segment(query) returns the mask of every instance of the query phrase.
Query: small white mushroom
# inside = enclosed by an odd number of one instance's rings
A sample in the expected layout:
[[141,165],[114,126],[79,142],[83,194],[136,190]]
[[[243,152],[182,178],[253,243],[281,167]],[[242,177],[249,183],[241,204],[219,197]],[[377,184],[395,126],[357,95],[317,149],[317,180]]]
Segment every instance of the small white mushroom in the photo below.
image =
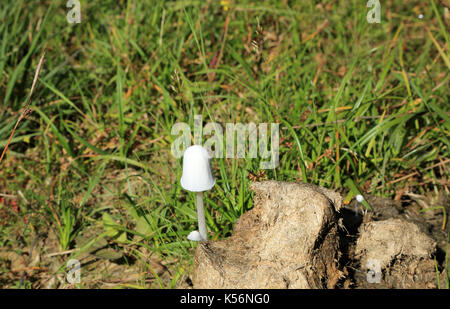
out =
[[359,194],[358,195],[357,193],[356,198],[357,203],[355,203],[354,210],[355,213],[358,214],[358,205],[364,201],[364,199],[363,195]]
[[193,241],[201,241],[202,239],[200,233],[197,231],[193,231],[187,236],[188,240]]
[[356,199],[358,203],[362,203],[364,200],[364,199],[363,195],[359,194],[357,196],[356,194]]
[[[183,173],[180,182],[182,187],[186,190],[197,193],[197,211],[199,228],[199,232],[195,231],[190,233],[188,237],[189,240],[198,241],[207,241],[207,235],[204,211],[203,202],[203,192],[211,189],[215,184],[215,179],[212,173],[209,154],[204,147],[197,145],[193,145],[186,149],[183,156]],[[200,233],[198,235],[194,233],[194,232]]]

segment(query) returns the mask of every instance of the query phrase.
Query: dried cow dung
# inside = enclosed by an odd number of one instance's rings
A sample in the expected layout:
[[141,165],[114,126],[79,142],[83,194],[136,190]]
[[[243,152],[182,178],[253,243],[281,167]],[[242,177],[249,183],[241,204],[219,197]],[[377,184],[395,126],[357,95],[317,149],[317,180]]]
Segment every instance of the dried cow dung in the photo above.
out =
[[360,263],[361,269],[367,272],[371,272],[366,280],[370,283],[380,283],[380,287],[391,288],[435,288],[436,277],[434,261],[431,257],[435,251],[436,243],[433,239],[421,231],[419,227],[414,223],[399,219],[392,218],[387,220],[364,223],[360,228],[360,235],[356,243],[355,254]]
[[340,256],[338,245],[340,240],[337,231],[337,213],[343,203],[340,195],[330,190],[305,183],[288,183],[272,181],[253,183],[250,188],[255,192],[254,208],[246,213],[237,221],[231,237],[222,241],[201,243],[196,249],[193,282],[195,288],[333,288],[343,274],[338,263]]

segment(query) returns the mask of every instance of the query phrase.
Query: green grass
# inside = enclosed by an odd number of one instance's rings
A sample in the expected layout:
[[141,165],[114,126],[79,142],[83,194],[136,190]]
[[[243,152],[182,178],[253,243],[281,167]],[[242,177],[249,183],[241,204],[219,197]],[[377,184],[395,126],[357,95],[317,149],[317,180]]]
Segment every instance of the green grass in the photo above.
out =
[[[67,23],[65,1],[17,1],[2,1],[0,8],[0,147],[4,147],[26,99],[39,58],[45,47],[46,59],[31,104],[33,113],[22,122],[0,167],[0,193],[17,196],[21,213],[0,229],[1,243],[14,247],[18,243],[8,232],[17,230],[30,243],[35,229],[52,228],[58,233],[61,250],[75,248],[74,238],[90,226],[100,226],[113,243],[141,260],[138,249],[144,247],[170,264],[171,281],[155,280],[158,287],[173,287],[190,270],[194,245],[185,238],[197,225],[195,197],[180,187],[181,162],[170,154],[172,126],[179,121],[193,125],[194,115],[202,114],[204,122],[280,123],[280,159],[278,168],[265,171],[265,178],[289,181],[304,181],[338,190],[349,198],[362,191],[392,197],[405,188],[420,193],[442,190],[447,185],[450,123],[448,109],[448,39],[442,5],[431,1],[393,2],[389,8],[382,6],[381,24],[367,24],[365,1],[336,2],[332,5],[290,1],[234,1],[226,11],[218,2],[192,1],[81,1],[82,23],[72,25]],[[217,183],[213,190],[205,195],[206,220],[211,239],[228,237],[237,218],[252,207],[249,172],[257,174],[261,160],[257,159],[216,159],[212,162]],[[315,33],[326,18],[329,24]],[[210,64],[220,55],[220,61],[215,67]],[[223,25],[230,14],[227,32]],[[148,285],[143,280],[138,286]]]

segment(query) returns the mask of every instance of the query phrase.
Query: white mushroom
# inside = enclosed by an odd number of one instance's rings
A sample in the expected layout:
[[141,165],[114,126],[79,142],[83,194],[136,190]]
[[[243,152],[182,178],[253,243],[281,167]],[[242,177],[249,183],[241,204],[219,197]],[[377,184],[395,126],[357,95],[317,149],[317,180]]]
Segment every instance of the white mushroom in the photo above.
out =
[[359,194],[357,196],[356,194],[356,199],[358,203],[362,203],[364,200],[364,199],[363,195]]
[[193,231],[187,236],[188,240],[195,241],[201,241],[202,239],[200,233],[197,231]]
[[355,204],[354,211],[357,215],[358,213],[358,204],[362,203],[364,200],[364,199],[363,195],[359,194],[358,195],[357,193],[356,198],[357,203]]
[[197,145],[193,145],[186,149],[183,156],[183,173],[180,182],[182,187],[186,190],[197,193],[197,212],[198,216],[199,232],[195,231],[189,234],[188,239],[194,241],[207,241],[207,235],[204,211],[203,202],[203,192],[211,189],[215,183],[215,179],[212,173],[209,154],[204,147]]

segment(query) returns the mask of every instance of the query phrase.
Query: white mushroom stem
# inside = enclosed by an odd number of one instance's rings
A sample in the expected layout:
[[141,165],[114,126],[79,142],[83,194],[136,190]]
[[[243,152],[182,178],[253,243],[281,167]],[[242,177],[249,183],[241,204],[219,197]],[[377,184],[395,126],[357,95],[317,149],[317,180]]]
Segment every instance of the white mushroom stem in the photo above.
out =
[[207,241],[207,235],[205,219],[203,201],[203,192],[197,192],[197,210],[198,218],[199,232],[201,237],[203,241]]

